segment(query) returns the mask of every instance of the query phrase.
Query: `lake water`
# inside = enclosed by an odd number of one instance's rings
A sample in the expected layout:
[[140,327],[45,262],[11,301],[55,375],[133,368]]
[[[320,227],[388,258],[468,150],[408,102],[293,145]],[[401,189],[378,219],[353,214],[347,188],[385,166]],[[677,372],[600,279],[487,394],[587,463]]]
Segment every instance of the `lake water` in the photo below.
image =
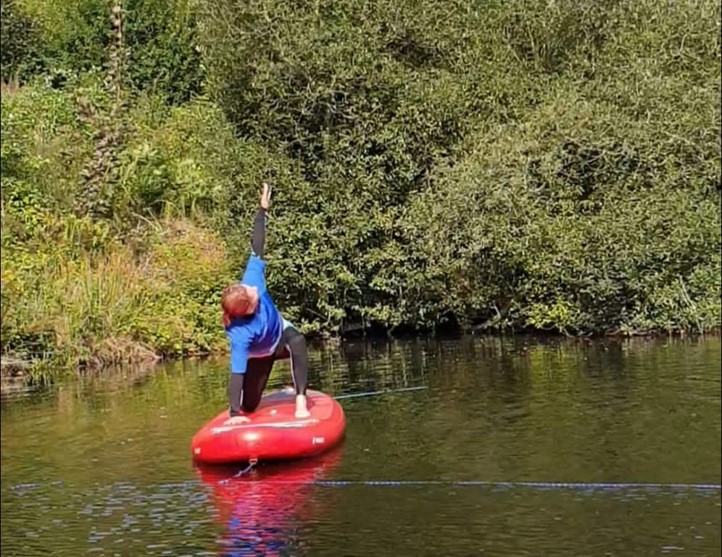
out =
[[[2,400],[2,556],[212,556],[263,555],[354,556],[566,556],[721,555],[720,339],[586,342],[518,337],[359,343],[312,349],[311,387],[336,395],[419,386],[426,390],[346,399],[347,437],[337,451],[290,466],[262,466],[245,476],[231,478],[232,471],[195,468],[188,448],[195,431],[226,405],[227,362],[223,360],[169,364],[145,375],[123,372],[68,382],[45,391],[15,394]],[[287,362],[275,368],[271,387],[291,382]]]

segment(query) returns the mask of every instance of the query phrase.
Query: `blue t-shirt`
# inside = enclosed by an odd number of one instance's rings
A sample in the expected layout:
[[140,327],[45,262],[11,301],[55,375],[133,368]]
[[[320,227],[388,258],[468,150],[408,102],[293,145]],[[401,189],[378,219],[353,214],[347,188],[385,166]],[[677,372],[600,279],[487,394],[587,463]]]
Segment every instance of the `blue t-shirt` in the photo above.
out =
[[233,320],[225,330],[230,342],[230,358],[231,372],[245,374],[247,362],[249,357],[259,357],[270,355],[276,347],[282,334],[282,317],[266,288],[265,277],[266,262],[252,252],[240,283],[258,288],[259,300],[255,313],[250,316]]

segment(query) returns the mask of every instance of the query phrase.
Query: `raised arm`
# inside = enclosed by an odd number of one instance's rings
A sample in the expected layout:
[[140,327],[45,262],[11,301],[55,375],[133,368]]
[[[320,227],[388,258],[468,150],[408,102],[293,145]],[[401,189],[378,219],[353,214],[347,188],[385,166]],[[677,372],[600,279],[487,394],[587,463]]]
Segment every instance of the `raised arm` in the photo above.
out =
[[261,194],[260,206],[254,218],[251,244],[253,252],[260,258],[264,258],[265,248],[265,227],[267,210],[270,203],[271,190],[267,183],[264,182],[262,196]]
[[266,210],[261,207],[258,209],[253,222],[253,229],[252,233],[251,246],[254,254],[261,258],[264,258],[265,242],[265,232]]

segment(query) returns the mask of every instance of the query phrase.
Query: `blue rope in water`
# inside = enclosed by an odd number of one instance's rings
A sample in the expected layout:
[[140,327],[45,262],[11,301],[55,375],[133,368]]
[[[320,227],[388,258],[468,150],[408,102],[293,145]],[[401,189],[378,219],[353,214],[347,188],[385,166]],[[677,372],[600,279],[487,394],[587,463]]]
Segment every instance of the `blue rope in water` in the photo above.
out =
[[722,484],[693,483],[689,484],[677,483],[646,483],[624,482],[562,482],[508,481],[483,481],[471,480],[467,481],[419,480],[319,480],[308,482],[287,482],[283,480],[260,480],[266,483],[291,484],[302,484],[306,483],[326,487],[368,486],[385,487],[426,486],[439,486],[460,487],[471,486],[497,488],[526,488],[549,489],[598,489],[611,490],[615,489],[676,490],[721,491]]
[[412,387],[389,390],[376,391],[357,393],[342,395],[335,397],[336,400],[342,400],[354,398],[368,397],[373,396],[384,394],[399,393],[403,392],[418,391],[427,389],[427,386],[419,386],[415,387]]
[[[269,480],[257,480],[267,484],[290,485],[314,485],[324,487],[368,486],[381,487],[434,486],[464,487],[469,486],[496,488],[574,489],[579,490],[601,489],[606,490],[634,489],[649,490],[675,490],[722,491],[722,484],[689,483],[667,483],[607,482],[567,482],[503,481],[463,480],[450,481],[438,480],[326,480],[304,481]],[[425,390],[428,386],[418,386],[389,390],[373,391],[336,396],[335,400],[342,400],[387,394]],[[245,475],[253,469],[255,462],[247,466],[232,477],[237,478]]]
[[[654,483],[632,482],[556,482],[522,481],[442,480],[318,480],[300,481],[277,479],[268,479],[256,478],[256,482],[272,485],[285,485],[331,487],[349,487],[356,486],[379,487],[443,486],[448,487],[462,487],[513,488],[587,490],[608,490],[685,491],[696,491],[709,494],[722,491],[722,484],[698,483]],[[231,477],[218,481],[224,484],[248,474],[256,466],[255,461]],[[30,483],[12,486],[12,490],[21,491],[44,487],[42,484]],[[45,485],[62,485],[63,481],[56,481]]]

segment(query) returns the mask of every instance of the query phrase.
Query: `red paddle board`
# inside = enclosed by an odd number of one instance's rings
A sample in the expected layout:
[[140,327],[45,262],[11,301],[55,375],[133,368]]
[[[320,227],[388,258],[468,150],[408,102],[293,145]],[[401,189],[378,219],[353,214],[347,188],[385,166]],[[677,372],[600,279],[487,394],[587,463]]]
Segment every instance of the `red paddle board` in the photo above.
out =
[[263,397],[258,407],[253,413],[246,415],[250,422],[234,425],[223,424],[230,417],[226,409],[203,426],[192,439],[191,448],[193,459],[199,462],[213,464],[260,461],[298,459],[323,453],[339,443],[345,430],[345,416],[342,408],[336,400],[320,391],[307,390],[307,400],[310,417],[301,419],[295,418],[295,393],[292,387],[271,392]]

